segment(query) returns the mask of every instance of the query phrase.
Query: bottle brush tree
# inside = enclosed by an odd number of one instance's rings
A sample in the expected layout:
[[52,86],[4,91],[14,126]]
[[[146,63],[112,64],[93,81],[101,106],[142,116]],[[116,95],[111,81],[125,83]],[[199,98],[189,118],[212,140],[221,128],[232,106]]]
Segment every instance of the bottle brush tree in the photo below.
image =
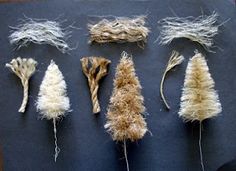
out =
[[201,164],[202,170],[204,171],[204,167],[202,151],[201,144],[201,126],[203,120],[217,116],[222,110],[220,101],[217,93],[214,89],[215,84],[212,78],[204,56],[200,53],[196,52],[196,53],[190,60],[187,67],[186,72],[183,90],[182,94],[179,115],[185,121],[200,121],[199,130],[199,148]]
[[68,97],[67,96],[67,86],[63,76],[57,65],[52,60],[50,64],[48,67],[42,82],[40,86],[38,97],[36,104],[37,109],[40,113],[41,119],[45,118],[48,120],[52,120],[53,122],[54,129],[55,147],[55,156],[54,158],[56,163],[56,160],[60,151],[57,144],[56,127],[56,121],[58,120],[65,115],[66,112],[69,112],[70,108],[70,102]]
[[106,130],[110,133],[114,141],[119,141],[123,142],[124,146],[124,153],[126,161],[127,166],[127,170],[129,170],[129,166],[127,157],[126,146],[126,141],[129,140],[132,142],[143,138],[143,137],[147,131],[147,125],[144,118],[142,114],[145,112],[144,102],[144,98],[141,94],[141,86],[139,82],[138,78],[135,73],[134,64],[131,57],[125,52],[123,52],[120,62],[117,67],[116,72],[115,78],[113,83],[114,87],[112,95],[110,99],[110,102],[106,116],[107,118],[107,122],[105,125]]

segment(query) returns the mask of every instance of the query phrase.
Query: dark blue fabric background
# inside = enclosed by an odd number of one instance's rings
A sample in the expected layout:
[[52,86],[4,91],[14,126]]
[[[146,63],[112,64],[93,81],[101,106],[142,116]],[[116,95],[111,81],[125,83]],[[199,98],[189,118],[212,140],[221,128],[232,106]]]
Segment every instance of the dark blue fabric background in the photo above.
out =
[[[198,144],[198,123],[184,124],[177,114],[179,106],[182,85],[183,85],[185,69],[189,58],[193,55],[196,48],[206,55],[211,74],[215,81],[222,105],[223,111],[219,116],[203,123],[203,151],[206,171],[214,171],[236,157],[236,119],[235,106],[236,98],[235,94],[236,82],[235,75],[236,67],[236,32],[236,8],[231,0],[182,0],[130,1],[125,0],[109,1],[90,1],[54,0],[49,1],[4,4],[0,4],[0,117],[0,142],[3,150],[4,164],[4,170],[9,171],[109,171],[122,171],[126,169],[122,145],[112,141],[111,137],[104,130],[106,108],[112,91],[115,68],[119,60],[121,52],[125,50],[133,55],[136,71],[143,88],[142,93],[145,99],[145,105],[147,109],[146,121],[153,136],[147,133],[142,141],[128,144],[128,157],[131,171],[200,171]],[[52,21],[59,16],[63,19],[67,19],[67,22],[63,23],[64,28],[75,21],[75,26],[82,29],[74,30],[70,42],[72,46],[78,44],[78,48],[69,54],[63,54],[53,47],[45,45],[34,45],[14,51],[8,40],[9,26],[16,26],[19,19],[23,18],[23,14],[32,18],[44,18]],[[215,38],[215,45],[219,47],[214,49],[216,53],[207,53],[199,45],[184,39],[174,41],[170,46],[161,46],[154,42],[159,34],[157,22],[164,17],[177,15],[181,17],[202,15],[202,11],[209,16],[214,10],[220,14],[218,24],[230,18],[232,19],[219,29],[219,34]],[[52,58],[56,62],[63,73],[68,86],[68,95],[71,101],[73,111],[58,124],[58,142],[61,150],[57,163],[53,160],[54,150],[53,125],[51,121],[39,120],[35,106],[35,102],[44,73]],[[147,24],[151,31],[144,51],[135,44],[125,44],[87,45],[88,37],[87,22],[96,21],[100,19],[92,16],[104,16],[108,15],[121,16],[133,16],[147,13]],[[103,56],[111,60],[109,75],[102,80],[99,94],[101,113],[97,116],[93,116],[87,81],[81,70],[80,58],[91,55],[98,56]],[[5,68],[5,63],[18,56],[25,57],[32,57],[38,61],[38,70],[32,78],[30,84],[30,94],[28,106],[25,115],[17,112],[21,103],[23,91],[19,79]],[[168,74],[165,84],[165,93],[169,103],[172,108],[169,112],[165,110],[163,103],[160,99],[159,90],[159,83],[172,49],[178,50],[186,59],[183,64]],[[235,165],[228,169],[236,170]]]

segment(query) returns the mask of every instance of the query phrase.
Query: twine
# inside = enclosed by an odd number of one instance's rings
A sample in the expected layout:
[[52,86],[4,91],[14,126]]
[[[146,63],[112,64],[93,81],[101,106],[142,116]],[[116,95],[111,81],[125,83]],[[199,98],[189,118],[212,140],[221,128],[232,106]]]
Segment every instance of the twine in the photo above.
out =
[[[107,68],[108,64],[112,61],[106,59],[102,57],[85,57],[81,59],[82,68],[83,72],[86,76],[88,80],[89,87],[91,95],[91,99],[93,107],[93,113],[99,113],[101,109],[100,108],[100,107],[97,94],[98,93],[99,85],[99,80],[106,75],[107,75]],[[90,69],[89,67],[89,62],[91,65]]]

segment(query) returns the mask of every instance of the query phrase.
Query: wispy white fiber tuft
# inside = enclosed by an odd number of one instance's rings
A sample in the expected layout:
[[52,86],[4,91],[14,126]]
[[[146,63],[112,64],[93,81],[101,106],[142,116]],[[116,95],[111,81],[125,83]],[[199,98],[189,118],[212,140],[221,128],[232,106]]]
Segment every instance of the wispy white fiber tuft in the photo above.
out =
[[174,39],[179,38],[186,38],[191,40],[192,41],[197,42],[203,46],[206,50],[210,51],[210,49],[213,45],[214,44],[213,39],[214,36],[218,34],[218,27],[221,25],[216,25],[218,14],[215,12],[213,12],[212,15],[207,16],[205,15],[200,16],[196,18],[192,17],[186,17],[182,18],[178,17],[168,17],[163,19],[158,22],[160,25],[160,30],[159,43],[163,45],[168,44],[170,44]]
[[70,102],[68,97],[67,96],[67,86],[63,76],[57,65],[52,60],[51,63],[48,67],[42,82],[40,86],[40,90],[38,95],[38,99],[36,103],[37,110],[40,112],[41,119],[45,118],[49,120],[52,119],[53,121],[54,130],[55,146],[55,163],[60,150],[57,145],[56,126],[56,120],[57,120],[65,115],[65,113],[70,111]]
[[62,28],[61,23],[54,21],[50,21],[42,19],[38,19],[24,18],[26,19],[22,19],[20,24],[15,27],[10,27],[12,32],[9,37],[10,44],[15,44],[17,49],[18,49],[24,46],[27,46],[32,42],[36,44],[48,44],[54,46],[63,53],[65,53],[73,49],[67,44],[66,40],[71,37],[71,31],[69,31],[69,27],[65,28]]

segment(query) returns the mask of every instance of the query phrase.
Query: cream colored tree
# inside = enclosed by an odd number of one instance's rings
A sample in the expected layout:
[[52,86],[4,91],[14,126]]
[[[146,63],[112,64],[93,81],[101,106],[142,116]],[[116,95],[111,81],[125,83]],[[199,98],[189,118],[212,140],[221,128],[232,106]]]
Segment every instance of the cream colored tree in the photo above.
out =
[[214,89],[215,84],[212,78],[204,56],[200,53],[196,52],[196,53],[190,60],[187,67],[186,72],[183,90],[182,94],[180,107],[179,116],[183,118],[183,120],[187,122],[190,121],[199,121],[200,123],[199,128],[200,126],[199,135],[199,146],[201,165],[203,171],[204,171],[204,166],[202,153],[201,142],[201,130],[202,124],[201,126],[203,120],[217,116],[222,110],[220,101],[217,93]]
[[40,113],[41,119],[46,118],[47,120],[51,120],[52,118],[54,128],[55,148],[55,156],[54,158],[56,163],[56,160],[60,151],[57,144],[57,139],[56,132],[57,134],[56,125],[56,121],[60,119],[61,117],[65,116],[65,113],[70,111],[70,102],[68,97],[67,96],[67,86],[63,76],[61,72],[58,67],[53,60],[52,60],[49,66],[48,67],[42,82],[40,86],[40,89],[36,105],[37,109]]
[[106,116],[107,118],[107,122],[105,125],[105,127],[112,137],[113,141],[119,141],[123,142],[124,146],[124,153],[126,161],[127,166],[127,170],[129,170],[129,166],[127,157],[126,146],[126,141],[129,140],[133,142],[143,138],[143,137],[147,131],[147,125],[144,118],[142,114],[145,112],[144,102],[144,98],[141,94],[141,86],[139,82],[138,78],[135,73],[134,64],[132,58],[124,51],[121,56],[122,56],[120,62],[117,67],[116,72],[115,78],[113,83],[114,87],[112,95],[110,99],[110,103],[108,107],[108,111]]

